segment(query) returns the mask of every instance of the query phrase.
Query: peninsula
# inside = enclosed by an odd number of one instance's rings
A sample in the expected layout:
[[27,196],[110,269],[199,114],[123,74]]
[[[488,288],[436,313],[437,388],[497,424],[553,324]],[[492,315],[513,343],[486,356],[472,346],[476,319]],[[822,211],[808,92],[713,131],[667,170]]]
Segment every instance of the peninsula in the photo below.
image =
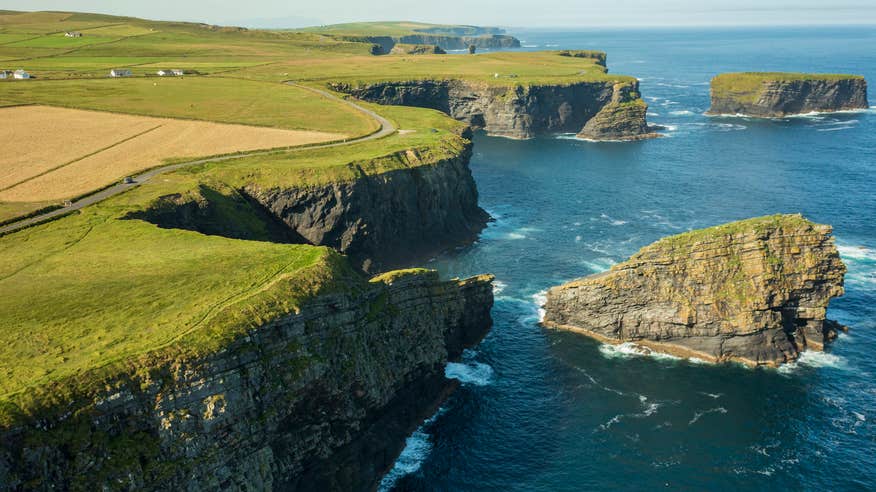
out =
[[776,365],[795,360],[803,350],[822,350],[824,343],[836,337],[840,325],[825,318],[829,300],[843,294],[843,279],[846,269],[839,256],[829,226],[816,224],[798,215],[776,215],[750,219],[668,237],[642,249],[625,262],[615,265],[607,272],[587,277],[550,289],[547,296],[545,326],[580,333],[607,343],[631,342],[656,351],[714,362],[736,361],[751,365]]
[[816,112],[831,112],[869,108],[866,80],[861,76],[853,75],[790,73],[726,73],[714,77],[711,82],[711,106],[707,114],[716,115],[743,115],[757,117],[779,117]]

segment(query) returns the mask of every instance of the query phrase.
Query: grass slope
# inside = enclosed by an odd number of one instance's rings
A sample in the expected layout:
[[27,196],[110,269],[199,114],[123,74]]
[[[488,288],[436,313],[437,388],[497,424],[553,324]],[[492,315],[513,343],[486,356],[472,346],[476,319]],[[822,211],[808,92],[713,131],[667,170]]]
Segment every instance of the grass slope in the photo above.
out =
[[[145,370],[168,357],[176,358],[213,351],[260,324],[298,309],[304,301],[321,292],[353,288],[365,281],[350,271],[345,259],[326,247],[274,243],[267,225],[243,203],[234,201],[233,190],[246,186],[309,186],[414,166],[430,165],[450,155],[464,143],[457,134],[462,125],[437,112],[412,108],[390,108],[386,114],[408,132],[365,144],[331,149],[292,151],[230,163],[217,163],[172,173],[73,215],[0,238],[0,306],[4,329],[0,331],[0,425],[35,412],[50,401],[65,401],[100,387],[101,382],[122,371]],[[241,240],[178,229],[164,229],[136,217],[166,196],[205,196],[215,201],[220,218],[255,240]]]

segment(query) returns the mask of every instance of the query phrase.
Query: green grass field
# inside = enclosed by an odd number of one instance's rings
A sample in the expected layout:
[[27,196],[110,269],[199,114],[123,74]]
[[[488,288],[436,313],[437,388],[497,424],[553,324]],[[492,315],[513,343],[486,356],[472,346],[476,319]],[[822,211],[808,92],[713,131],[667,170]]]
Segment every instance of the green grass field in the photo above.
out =
[[[298,308],[307,299],[320,292],[351,287],[364,280],[351,271],[345,259],[327,248],[271,242],[268,227],[236,193],[247,187],[303,187],[356,179],[369,174],[434,164],[444,158],[457,156],[466,142],[459,136],[463,125],[434,110],[365,105],[395,122],[402,131],[381,139],[341,147],[291,150],[184,168],[56,221],[0,237],[0,393],[0,424],[54,402],[69,402],[72,395],[95,388],[120,371],[142,370],[173,357],[216,350],[245,331]],[[0,83],[0,105],[36,103],[97,110],[361,135],[376,129],[375,122],[348,107],[279,82],[292,80],[323,88],[327,82],[455,78],[500,85],[633,80],[608,73],[592,59],[564,57],[555,52],[372,57],[369,44],[347,42],[322,32],[253,31],[195,24],[147,21],[91,14],[0,13],[0,67],[31,70],[37,80]],[[212,197],[224,222],[246,233],[247,240],[160,227],[139,218],[166,197]],[[137,75],[163,68],[195,69],[209,75],[180,78],[137,77],[118,80],[105,78],[107,69],[132,68]],[[384,23],[383,30],[424,28],[419,24]],[[85,37],[71,43],[61,35],[65,30],[81,30]],[[0,214],[15,213],[16,204],[0,204]]]
[[32,103],[152,116],[160,116],[244,124],[288,129],[309,130],[358,135],[369,134],[378,128],[372,119],[342,103],[324,98],[302,89],[284,84],[215,77],[155,77],[114,79],[33,81],[0,84],[0,99],[20,103]]
[[[254,232],[259,241],[239,240],[176,229],[162,229],[144,220],[124,219],[130,214],[148,210],[158,198],[173,194],[189,195],[205,185],[217,190],[233,190],[250,184],[299,187],[358,178],[362,172],[374,174],[416,165],[431,165],[463,143],[456,134],[462,125],[437,112],[412,108],[388,108],[387,115],[407,131],[376,142],[334,149],[302,150],[184,169],[165,176],[68,217],[0,238],[0,306],[5,328],[0,333],[0,421],[11,418],[8,402],[27,409],[48,397],[33,388],[48,388],[62,396],[78,391],[95,381],[95,369],[104,377],[127,367],[117,364],[140,354],[152,354],[141,362],[147,365],[172,342],[174,352],[206,353],[265,320],[294,311],[304,300],[325,289],[339,289],[363,280],[350,272],[345,260],[327,248],[273,243],[258,234],[264,226],[255,215],[238,210],[233,212],[234,224]],[[420,160],[412,161],[408,151],[412,148]]]

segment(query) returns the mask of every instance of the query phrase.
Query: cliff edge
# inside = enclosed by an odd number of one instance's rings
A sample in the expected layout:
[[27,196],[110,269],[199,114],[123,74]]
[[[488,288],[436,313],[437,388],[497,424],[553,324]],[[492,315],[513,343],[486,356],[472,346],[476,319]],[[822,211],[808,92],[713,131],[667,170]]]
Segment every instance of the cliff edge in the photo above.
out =
[[707,114],[718,115],[744,115],[758,117],[778,117],[815,112],[830,112],[868,108],[867,83],[862,76],[853,75],[782,73],[728,73],[716,76],[711,82],[711,106]]
[[[367,282],[348,277],[344,289],[329,289],[301,304],[300,309],[238,334],[216,350],[194,352],[186,336],[171,346],[151,354],[145,367],[123,363],[86,388],[59,383],[36,391],[41,398],[4,401],[0,409],[0,490],[372,490],[404,447],[404,439],[457,385],[443,376],[446,362],[461,355],[463,349],[479,342],[491,327],[492,277],[482,276],[464,280],[441,281],[433,270],[407,270],[385,274]],[[343,262],[335,252],[328,261]]]
[[824,342],[834,338],[840,325],[825,318],[830,299],[843,294],[843,279],[846,269],[839,256],[829,226],[812,223],[799,215],[776,215],[745,220],[665,238],[642,249],[627,261],[614,266],[610,271],[581,279],[550,289],[547,296],[545,326],[578,332],[608,343],[633,342],[658,351],[716,362],[737,361],[752,365],[776,365],[796,359],[803,350],[822,350]]
[[641,98],[638,81],[631,77],[618,76],[613,77],[603,73],[605,60],[604,53],[589,52],[589,57],[574,56],[561,51],[553,56],[581,60],[589,69],[597,72],[558,82],[534,81],[508,81],[499,73],[491,80],[475,80],[465,77],[456,78],[363,82],[338,82],[328,83],[331,89],[371,102],[387,105],[413,106],[439,110],[477,129],[482,129],[492,135],[518,139],[527,139],[546,134],[575,133],[590,140],[632,140],[656,137],[646,122],[647,105]]

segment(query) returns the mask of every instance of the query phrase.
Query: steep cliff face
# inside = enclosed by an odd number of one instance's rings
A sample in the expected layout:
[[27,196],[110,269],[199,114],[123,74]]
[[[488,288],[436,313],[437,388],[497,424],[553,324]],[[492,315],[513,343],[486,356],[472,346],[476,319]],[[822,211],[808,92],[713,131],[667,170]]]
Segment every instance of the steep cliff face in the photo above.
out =
[[416,270],[390,273],[336,294],[323,294],[303,306],[299,313],[266,322],[218,351],[205,356],[172,358],[146,371],[134,370],[106,382],[103,389],[70,401],[47,401],[38,418],[22,418],[0,430],[0,490],[368,490],[391,465],[403,446],[405,437],[454,386],[443,375],[444,364],[483,337],[491,325],[492,277],[484,276],[461,281],[440,281],[434,272]]
[[[604,82],[581,82],[564,85],[520,85],[500,86],[456,80],[419,80],[354,85],[342,83],[331,84],[332,88],[364,100],[382,104],[424,107],[439,110],[476,128],[482,128],[492,135],[524,139],[547,133],[578,133],[595,117],[605,110],[600,119],[599,131],[593,126],[587,133],[588,138],[603,139],[605,134],[614,139],[619,133],[633,137],[638,130],[642,136],[649,133],[644,110],[648,106],[640,99],[637,80],[624,83]],[[628,111],[622,108],[628,103],[633,103],[643,111]],[[610,118],[606,112],[615,112],[620,105],[623,113]]]
[[451,248],[471,243],[485,226],[490,216],[478,206],[478,192],[468,165],[471,154],[471,141],[467,139],[452,139],[443,158],[435,159],[427,149],[412,149],[385,157],[405,163],[401,169],[378,173],[361,171],[358,179],[337,181],[315,186],[274,187],[252,184],[236,189],[217,183],[190,192],[161,197],[141,212],[129,214],[128,218],[145,220],[166,228],[178,228],[234,238],[328,246],[349,256],[358,268],[371,273],[381,272],[419,262]]
[[867,85],[864,77],[854,76],[826,76],[799,74],[723,74],[712,79],[710,114],[741,114],[759,117],[783,117],[789,115],[813,112],[828,112],[868,108]]
[[[351,182],[343,182],[309,188],[279,188],[265,189],[250,185],[244,192],[284,223],[295,234],[312,244],[329,246],[349,256],[363,269],[370,272],[384,271],[427,258],[451,247],[471,243],[485,226],[489,217],[478,205],[478,193],[468,165],[472,144],[467,140],[458,155],[427,165],[413,165],[406,169],[377,174],[370,174]],[[413,164],[424,159],[414,151],[407,151],[404,157]]]
[[839,325],[826,319],[826,309],[831,298],[842,295],[845,268],[838,254],[829,226],[815,224],[798,215],[784,215],[746,220],[666,238],[642,249],[627,261],[602,274],[584,278],[550,290],[547,297],[545,326],[576,331],[610,343],[633,342],[661,351],[713,361],[735,360],[754,365],[775,365],[795,359],[803,349],[821,350],[824,342],[833,338]]

